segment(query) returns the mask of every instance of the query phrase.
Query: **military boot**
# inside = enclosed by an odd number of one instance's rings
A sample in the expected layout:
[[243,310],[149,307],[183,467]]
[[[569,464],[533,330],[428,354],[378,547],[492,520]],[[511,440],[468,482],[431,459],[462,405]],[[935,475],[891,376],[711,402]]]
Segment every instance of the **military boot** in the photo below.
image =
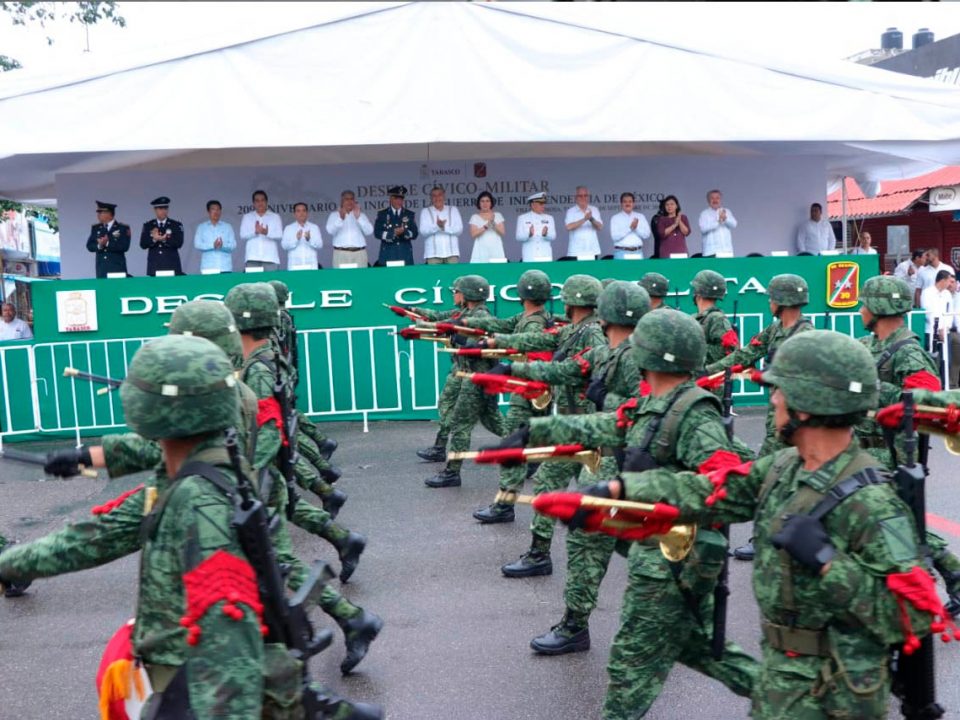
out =
[[342,472],[340,468],[336,466],[330,465],[329,467],[323,468],[318,468],[317,472],[324,481],[328,483],[336,483],[342,475]]
[[537,654],[548,655],[556,655],[574,652],[583,652],[590,649],[590,638],[587,618],[581,614],[567,609],[561,621],[552,627],[548,633],[537,637],[531,641],[530,646]]
[[528,577],[552,574],[552,561],[550,555],[550,539],[534,535],[530,550],[522,555],[517,561],[503,565],[501,569],[504,576],[513,578]]
[[488,524],[513,522],[515,518],[515,512],[512,504],[500,503],[494,503],[486,507],[474,511],[473,516],[476,519],[482,524]]
[[335,489],[325,495],[321,495],[322,504],[325,511],[329,514],[331,519],[335,519],[347,499],[347,494]]
[[319,712],[317,716],[319,720],[381,720],[385,717],[383,708],[377,705],[362,703],[355,703],[335,694],[327,689],[319,687],[313,682],[309,689],[313,696],[312,705],[317,708]]
[[442,462],[446,460],[446,445],[435,445],[416,451],[416,455],[423,460],[427,462]]
[[329,438],[325,438],[322,442],[318,443],[318,448],[321,455],[324,459],[329,460],[338,447],[338,441]]
[[2,584],[3,590],[3,596],[6,598],[15,598],[23,596],[32,583],[32,581],[6,581]]
[[368,652],[369,646],[379,633],[383,626],[382,618],[363,609],[360,614],[348,619],[336,619],[344,634],[347,653],[340,667],[342,675],[347,675],[358,665]]
[[948,596],[948,600],[944,607],[947,613],[952,617],[956,618],[960,612],[960,572],[943,570],[939,565],[935,564],[936,568],[943,578]]
[[427,486],[432,488],[461,487],[461,478],[459,470],[448,467],[435,476],[424,481]]
[[346,537],[331,544],[338,550],[339,558],[341,562],[341,571],[339,576],[341,583],[346,583],[355,571],[359,562],[360,557],[364,550],[366,541],[364,536],[351,530]]
[[735,549],[732,554],[735,559],[743,561],[753,561],[755,554],[755,549],[753,543],[753,539],[752,537],[748,543]]

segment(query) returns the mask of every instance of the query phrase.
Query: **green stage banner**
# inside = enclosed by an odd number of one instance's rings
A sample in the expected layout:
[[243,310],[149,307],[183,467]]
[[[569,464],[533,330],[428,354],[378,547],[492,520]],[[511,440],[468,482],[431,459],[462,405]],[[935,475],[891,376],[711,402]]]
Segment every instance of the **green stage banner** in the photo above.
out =
[[[861,283],[879,272],[878,256],[836,256],[832,257],[771,257],[413,266],[404,267],[56,281],[33,284],[35,342],[3,348],[3,411],[0,428],[5,433],[100,433],[123,428],[118,392],[96,392],[102,388],[62,376],[64,366],[122,379],[128,362],[142,341],[166,333],[165,324],[179,303],[202,298],[218,300],[235,284],[280,279],[291,288],[287,305],[297,326],[300,345],[301,380],[298,403],[311,416],[320,419],[424,419],[434,417],[437,397],[451,360],[431,343],[406,341],[393,334],[408,323],[383,307],[384,303],[436,309],[451,307],[453,279],[464,274],[479,273],[491,282],[490,310],[501,317],[520,312],[515,283],[523,271],[537,266],[552,278],[556,299],[565,278],[583,272],[601,278],[636,280],[651,270],[669,277],[671,293],[667,303],[689,313],[695,312],[689,282],[700,269],[715,269],[727,279],[728,295],[720,306],[732,317],[735,307],[741,340],[745,342],[771,320],[765,288],[773,276],[786,272],[802,275],[810,285],[809,313],[818,325],[857,335],[865,333],[855,313]],[[738,404],[764,403],[764,391],[743,382],[737,389]],[[552,310],[561,315],[564,309],[557,298]]]

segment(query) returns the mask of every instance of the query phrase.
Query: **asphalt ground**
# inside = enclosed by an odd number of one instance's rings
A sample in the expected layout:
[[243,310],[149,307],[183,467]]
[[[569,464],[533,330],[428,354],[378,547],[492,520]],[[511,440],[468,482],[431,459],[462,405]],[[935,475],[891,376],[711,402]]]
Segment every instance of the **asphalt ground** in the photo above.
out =
[[[339,486],[351,496],[339,518],[346,526],[366,534],[370,542],[355,576],[342,591],[349,599],[383,616],[386,627],[352,677],[341,678],[338,667],[343,653],[342,638],[312,662],[313,673],[350,698],[385,704],[391,720],[490,719],[569,720],[598,717],[606,686],[605,665],[625,585],[625,561],[615,555],[591,623],[592,650],[585,653],[550,658],[533,655],[528,640],[547,630],[563,615],[564,530],[553,539],[554,575],[530,579],[505,579],[499,565],[513,560],[528,547],[530,508],[519,508],[516,523],[481,527],[469,514],[490,501],[496,488],[496,468],[465,464],[462,488],[431,490],[422,481],[442,466],[420,463],[413,451],[432,442],[435,427],[423,422],[372,423],[365,435],[359,422],[324,425],[341,446],[333,458],[345,470]],[[135,612],[137,556],[130,556],[102,568],[36,582],[24,598],[0,600],[0,719],[98,718],[94,677],[106,639]],[[84,516],[90,508],[136,485],[142,478],[45,480],[37,467],[0,460],[0,532],[24,542]],[[749,705],[717,682],[677,665],[647,717],[654,720],[743,718]],[[937,528],[960,550],[960,508],[956,459],[934,438],[927,498]],[[758,616],[750,586],[750,564],[731,561],[728,636],[755,655],[758,651]],[[938,690],[948,717],[960,718],[960,644],[937,643]],[[302,558],[336,560],[328,544],[294,528],[294,544]],[[737,433],[756,449],[763,433],[762,415],[752,410],[737,418]],[[731,528],[734,546],[750,537],[748,524]],[[485,431],[477,430],[474,447],[490,439]],[[51,444],[33,444],[23,449],[46,450]],[[315,611],[317,623],[330,626],[325,616]]]

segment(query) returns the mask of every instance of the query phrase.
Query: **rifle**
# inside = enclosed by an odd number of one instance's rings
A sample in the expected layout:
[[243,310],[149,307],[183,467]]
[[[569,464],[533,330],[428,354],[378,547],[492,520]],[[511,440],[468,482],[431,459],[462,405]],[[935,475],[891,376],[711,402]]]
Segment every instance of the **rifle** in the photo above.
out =
[[[27,452],[3,447],[0,451],[0,458],[33,465],[45,466],[47,461],[44,455]],[[81,465],[80,470],[81,475],[88,478],[97,478],[98,474],[95,469],[85,467]]]
[[[725,643],[728,597],[730,593],[728,580],[729,574],[729,553],[725,553],[723,563],[714,590],[713,625],[711,643],[711,656],[716,660],[722,660]],[[724,427],[728,440],[732,442],[734,438],[734,420],[732,411],[733,403],[732,395],[733,387],[732,369],[728,368],[724,372],[724,379],[722,401],[722,415]],[[729,546],[729,526],[725,524],[718,528],[725,540]]]
[[298,416],[290,401],[290,396],[287,392],[287,387],[283,377],[279,356],[275,360],[275,382],[273,390],[273,394],[280,407],[284,433],[286,437],[286,443],[282,442],[278,453],[279,467],[287,488],[288,502],[286,509],[287,518],[292,521],[295,510],[295,506],[300,497],[296,488],[295,471],[295,466],[297,459],[297,449],[296,440],[298,421]]
[[99,396],[108,393],[113,389],[121,387],[122,381],[106,376],[84,372],[72,367],[66,367],[63,371],[63,377],[73,377],[95,383],[103,384],[107,386],[96,391]]
[[[929,634],[922,639],[919,649],[909,655],[901,651],[896,655],[893,682],[894,692],[901,698],[901,715],[911,720],[932,720],[943,717],[945,710],[936,702],[933,636]],[[905,391],[901,397],[904,406],[902,430],[905,434],[903,463],[898,466],[895,476],[896,492],[910,508],[914,518],[919,536],[920,546],[925,563],[931,563],[930,554],[926,542],[925,497],[925,468],[914,461],[918,443],[918,435],[913,425],[915,407],[912,391]]]
[[225,445],[236,477],[239,498],[235,498],[235,510],[233,520],[245,556],[255,570],[265,625],[269,631],[265,642],[283,643],[290,655],[301,663],[302,702],[307,718],[312,720],[329,717],[336,708],[334,699],[313,688],[308,667],[309,659],[332,644],[333,634],[329,628],[315,633],[306,610],[309,604],[317,602],[327,582],[334,574],[328,565],[320,560],[314,563],[303,585],[291,599],[287,599],[283,576],[272,542],[268,514],[241,465],[236,430],[232,427],[226,431]]

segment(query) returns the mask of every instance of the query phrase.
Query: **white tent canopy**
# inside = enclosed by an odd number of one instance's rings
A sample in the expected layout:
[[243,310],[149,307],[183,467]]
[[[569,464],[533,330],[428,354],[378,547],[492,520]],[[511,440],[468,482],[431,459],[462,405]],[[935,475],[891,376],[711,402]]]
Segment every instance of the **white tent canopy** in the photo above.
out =
[[[51,77],[17,70],[0,78],[0,195],[16,198],[54,197],[56,174],[113,170],[330,163],[487,157],[554,157],[672,155],[814,155],[825,158],[829,181],[847,175],[865,179],[908,176],[935,166],[960,162],[960,91],[942,84],[839,61],[796,67],[708,52],[677,43],[672,29],[646,29],[643,4],[442,3],[305,5],[304,13],[289,25],[223,45],[160,55],[99,70],[76,68]],[[158,91],[172,99],[158,108]]]

